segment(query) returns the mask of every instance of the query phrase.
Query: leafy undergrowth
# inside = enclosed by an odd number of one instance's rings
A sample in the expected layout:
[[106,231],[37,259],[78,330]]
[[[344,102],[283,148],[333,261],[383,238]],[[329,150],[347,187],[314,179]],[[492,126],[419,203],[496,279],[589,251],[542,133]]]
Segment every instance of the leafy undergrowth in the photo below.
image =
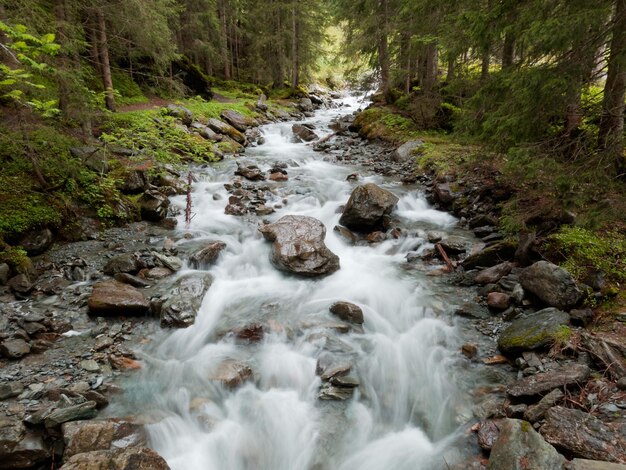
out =
[[497,175],[497,184],[510,189],[510,198],[500,204],[500,230],[511,237],[522,231],[536,231],[542,244],[540,251],[551,260],[563,266],[581,282],[586,282],[590,274],[601,272],[607,284],[607,298],[615,305],[626,305],[622,287],[626,281],[626,195],[623,182],[608,179],[606,169],[594,154],[573,160],[551,155],[540,148],[513,149],[506,154],[499,153],[457,134],[420,130],[418,125],[394,107],[371,107],[360,114],[355,121],[361,135],[370,139],[381,139],[396,145],[418,139],[425,143],[415,153],[417,171],[441,177],[449,175],[477,184],[488,176]]

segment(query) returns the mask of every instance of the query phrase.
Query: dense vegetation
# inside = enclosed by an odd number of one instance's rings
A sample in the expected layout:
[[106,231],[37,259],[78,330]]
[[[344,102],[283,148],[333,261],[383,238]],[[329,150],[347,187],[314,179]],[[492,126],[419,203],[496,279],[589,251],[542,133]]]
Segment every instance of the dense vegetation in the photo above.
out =
[[[236,101],[228,106],[246,114],[252,111],[245,105],[262,93],[279,98],[301,93],[301,86],[316,81],[331,87],[337,84],[337,70],[346,71],[346,79],[357,78],[380,84],[379,105],[360,117],[369,136],[397,142],[418,138],[427,142],[417,161],[423,169],[443,171],[472,169],[478,163],[494,166],[503,174],[503,184],[515,186],[521,195],[502,207],[502,228],[512,233],[529,228],[524,213],[541,206],[577,212],[579,229],[566,228],[551,239],[557,250],[582,259],[625,251],[619,241],[624,228],[624,108],[626,88],[626,0],[444,0],[433,2],[422,0],[56,0],[0,0],[1,183],[18,190],[0,197],[0,239],[38,225],[57,224],[77,203],[100,204],[98,215],[108,220],[125,217],[125,203],[116,191],[115,174],[101,175],[86,172],[66,149],[82,141],[126,146],[141,145],[163,161],[177,160],[181,146],[192,157],[211,159],[215,148],[155,125],[153,111],[127,111],[157,97],[168,100],[188,99],[184,104],[209,117],[217,117],[223,107],[211,99],[215,91]],[[598,249],[582,250],[594,240]],[[341,56],[342,66],[328,51]]]

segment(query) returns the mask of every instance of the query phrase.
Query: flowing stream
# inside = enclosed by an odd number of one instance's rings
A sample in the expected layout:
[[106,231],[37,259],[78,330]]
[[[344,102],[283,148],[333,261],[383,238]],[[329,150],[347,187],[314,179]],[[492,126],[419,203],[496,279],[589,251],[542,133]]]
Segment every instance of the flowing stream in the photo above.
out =
[[[261,184],[276,188],[267,204],[280,207],[266,219],[274,221],[287,214],[308,215],[321,220],[327,228],[326,245],[340,257],[341,270],[321,279],[301,279],[279,272],[269,262],[270,244],[259,234],[255,220],[223,214],[229,196],[223,185],[233,180],[235,158],[201,170],[192,195],[196,215],[187,230],[181,219],[181,230],[193,234],[193,240],[181,238],[178,244],[219,239],[228,245],[210,271],[214,277],[193,327],[165,332],[140,353],[146,364],[143,371],[133,376],[128,401],[136,412],[152,411],[153,423],[147,426],[151,446],[165,458],[173,470],[388,470],[445,469],[463,454],[463,446],[458,444],[461,426],[472,416],[467,392],[474,379],[459,351],[463,335],[449,312],[461,300],[459,290],[428,274],[427,266],[407,268],[406,252],[428,248],[423,231],[437,230],[472,238],[457,228],[454,217],[429,207],[418,187],[404,186],[379,176],[362,176],[360,183],[373,182],[395,193],[401,199],[394,214],[410,235],[371,246],[350,246],[333,229],[340,217],[337,209],[346,202],[355,183],[346,181],[347,175],[364,169],[328,162],[308,145],[292,142],[291,123],[278,123],[261,127],[267,143],[247,150],[238,160],[256,164],[264,171],[279,161],[288,164],[289,182]],[[343,401],[319,400],[321,380],[316,373],[317,361],[330,360],[354,364],[349,375],[360,382],[351,399]],[[344,334],[335,330],[337,321],[327,309],[338,299],[355,303],[364,309],[364,327]],[[224,360],[247,365],[253,372],[252,379],[233,389],[213,379]],[[341,108],[318,111],[310,121],[321,136],[330,134],[330,119],[356,110],[360,102],[355,98],[346,98]],[[269,325],[261,342],[242,342],[225,332],[250,324]],[[172,202],[184,209],[183,195]]]

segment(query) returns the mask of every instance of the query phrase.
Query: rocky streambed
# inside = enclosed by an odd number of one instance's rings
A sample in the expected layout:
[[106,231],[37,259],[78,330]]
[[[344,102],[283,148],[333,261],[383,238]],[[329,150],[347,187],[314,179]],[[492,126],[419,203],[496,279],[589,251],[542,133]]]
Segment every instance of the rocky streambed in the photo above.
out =
[[[565,271],[537,258],[528,243],[503,240],[489,211],[497,201],[497,188],[469,188],[467,194],[414,173],[411,152],[361,140],[353,123],[354,99],[342,111],[315,97],[302,103],[298,123],[273,124],[254,132],[256,145],[242,155],[211,166],[193,168],[192,221],[185,227],[186,194],[147,188],[143,222],[101,233],[95,239],[59,246],[34,261],[40,278],[21,291],[16,280],[4,292],[2,307],[2,383],[0,387],[0,468],[101,468],[357,469],[452,468],[621,468],[625,453],[624,347],[617,331],[592,333],[583,329],[593,315],[579,306],[583,292]],[[182,125],[193,127],[186,112],[177,109]],[[457,211],[458,220],[428,204]],[[177,219],[179,229],[162,220]]]

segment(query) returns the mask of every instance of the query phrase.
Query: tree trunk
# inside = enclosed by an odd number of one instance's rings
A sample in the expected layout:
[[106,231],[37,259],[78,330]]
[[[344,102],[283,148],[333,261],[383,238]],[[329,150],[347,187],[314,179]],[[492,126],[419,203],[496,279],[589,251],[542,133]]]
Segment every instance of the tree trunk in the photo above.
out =
[[[69,58],[66,52],[62,48],[57,58],[58,69],[57,80],[59,92],[59,108],[66,117],[69,117],[70,99],[70,94],[71,90],[66,79],[66,74],[69,67]],[[55,6],[55,16],[57,24],[57,40],[62,47],[66,42],[66,33],[65,28],[67,20],[64,0],[60,0]]]
[[599,127],[599,146],[613,161],[619,173],[623,172],[626,165],[624,157],[624,119],[626,88],[626,0],[616,0],[609,57],[606,83],[604,89],[604,96],[602,114]]
[[491,56],[489,48],[486,48],[483,52],[481,59],[481,79],[484,83],[489,77],[490,66]]
[[379,63],[381,71],[381,78],[382,86],[385,102],[389,104],[393,103],[393,95],[391,91],[390,76],[390,60],[388,48],[388,0],[380,0],[379,6],[381,17],[381,29],[379,30],[378,49]]
[[423,87],[425,92],[429,92],[433,90],[433,89],[437,83],[438,77],[438,48],[437,44],[433,42],[434,43],[429,43],[426,47],[426,56],[425,61],[426,65],[424,81]]
[[294,0],[292,7],[292,88],[295,90],[299,85],[299,64],[298,37],[299,33],[298,29],[297,12],[298,1]]
[[502,68],[507,69],[511,68],[514,64],[515,44],[515,39],[512,33],[507,32],[505,36],[502,55]]
[[226,13],[226,9],[223,1],[220,1],[219,5],[218,14],[220,21],[220,49],[223,66],[223,74],[225,79],[227,80],[231,78],[230,67],[230,62],[228,50],[228,31]]
[[106,24],[104,13],[102,9],[98,8],[97,12],[98,28],[98,37],[101,72],[103,83],[105,90],[105,105],[108,110],[115,112],[116,108],[114,92],[110,65]]
[[448,56],[448,64],[446,76],[446,80],[447,82],[451,82],[455,78],[456,70],[456,60],[457,56],[453,53],[449,53]]

